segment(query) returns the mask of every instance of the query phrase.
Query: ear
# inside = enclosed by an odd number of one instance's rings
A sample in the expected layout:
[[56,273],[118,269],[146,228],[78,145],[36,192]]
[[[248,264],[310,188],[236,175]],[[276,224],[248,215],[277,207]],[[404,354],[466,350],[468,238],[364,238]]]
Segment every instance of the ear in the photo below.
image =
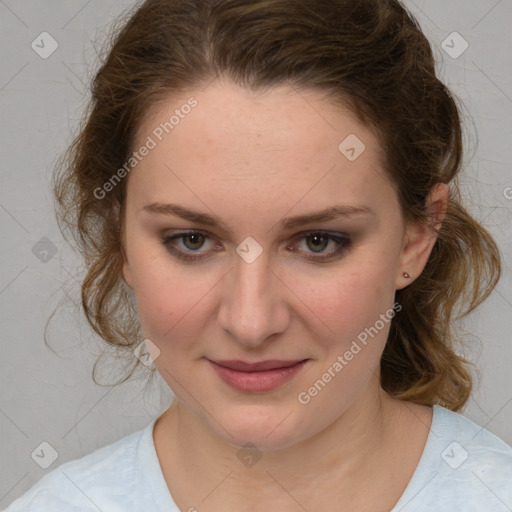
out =
[[[438,183],[432,189],[426,200],[425,204],[428,214],[427,222],[415,222],[407,224],[404,236],[404,243],[400,258],[399,271],[396,280],[396,289],[401,289],[406,287],[417,277],[421,274],[428,261],[429,257],[437,239],[437,232],[441,227],[446,214],[449,197],[449,189],[447,185],[443,183]],[[409,279],[403,276],[404,271],[410,275]]]
[[122,270],[122,277],[129,287],[133,289],[133,280],[131,272],[131,268],[127,258],[125,252],[124,248],[122,246],[122,255],[123,259]]
[[116,201],[113,208],[113,212],[115,216],[115,222],[121,223],[120,236],[120,249],[122,260],[122,266],[121,273],[122,277],[129,287],[133,289],[133,280],[130,265],[127,258],[126,253],[126,229],[125,231],[126,224],[122,218],[121,220],[121,209],[120,205],[118,201]]

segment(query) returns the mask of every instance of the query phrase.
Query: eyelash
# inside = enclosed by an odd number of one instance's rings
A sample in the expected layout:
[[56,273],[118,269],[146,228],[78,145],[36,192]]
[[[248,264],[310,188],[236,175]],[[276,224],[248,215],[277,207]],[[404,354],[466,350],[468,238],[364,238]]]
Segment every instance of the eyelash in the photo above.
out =
[[[329,241],[333,241],[338,245],[338,249],[326,256],[321,256],[305,257],[305,259],[320,262],[330,260],[338,256],[340,257],[348,250],[351,243],[350,237],[341,234],[335,235],[322,231],[308,231],[298,235],[294,238],[305,239],[310,238],[316,235],[325,238]],[[181,260],[186,261],[196,261],[205,259],[209,257],[207,254],[202,253],[193,255],[185,251],[176,248],[174,244],[174,240],[179,239],[183,239],[191,235],[200,235],[205,237],[205,241],[209,239],[206,233],[201,231],[184,231],[179,233],[162,237],[162,243],[171,254]]]

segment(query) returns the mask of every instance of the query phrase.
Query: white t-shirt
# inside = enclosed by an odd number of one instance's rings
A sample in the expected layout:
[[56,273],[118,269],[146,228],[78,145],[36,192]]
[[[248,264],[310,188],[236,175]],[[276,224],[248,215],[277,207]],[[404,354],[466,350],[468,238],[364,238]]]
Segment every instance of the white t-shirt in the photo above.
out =
[[[435,404],[431,429],[420,461],[405,491],[391,512],[512,512],[512,447],[488,431],[461,415]],[[162,473],[156,453],[152,434],[156,418],[147,427],[79,459],[64,463],[46,475],[13,503],[3,512],[180,512],[173,500]],[[201,511],[200,496],[197,504],[190,504],[186,512],[193,510]]]

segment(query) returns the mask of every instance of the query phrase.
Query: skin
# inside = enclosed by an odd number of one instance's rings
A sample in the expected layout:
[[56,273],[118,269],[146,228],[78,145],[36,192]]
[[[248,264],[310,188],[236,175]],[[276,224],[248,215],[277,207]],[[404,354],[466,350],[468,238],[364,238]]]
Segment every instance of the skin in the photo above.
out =
[[[161,351],[153,363],[177,398],[157,421],[153,435],[162,471],[173,498],[182,510],[217,511],[320,510],[390,510],[402,494],[421,457],[431,423],[432,409],[393,399],[379,387],[379,362],[389,331],[389,321],[308,404],[299,403],[298,394],[309,389],[365,329],[374,325],[381,315],[393,307],[395,291],[410,284],[423,270],[437,237],[426,225],[404,223],[394,189],[382,168],[379,141],[349,110],[337,109],[319,92],[282,86],[257,94],[226,81],[218,80],[204,89],[195,89],[169,99],[148,113],[138,129],[136,148],[192,96],[199,103],[130,173],[127,185],[126,218],[123,226],[124,278],[135,294],[143,333]],[[207,359],[235,359],[253,362],[270,359],[298,360],[308,358],[308,362],[292,380],[269,392],[245,392],[232,389],[219,378]],[[280,224],[282,218],[310,213],[339,204],[371,207],[372,215],[355,215],[283,229]],[[213,227],[169,215],[143,211],[144,206],[157,202],[177,204],[219,217],[224,225]],[[317,248],[303,232],[320,230],[349,235],[351,241],[344,252],[321,263],[307,258],[336,252],[337,246],[332,239]],[[174,239],[174,246],[189,254],[206,253],[207,259],[186,262],[169,253],[161,238],[185,230],[199,230],[207,239]],[[448,198],[448,187],[438,184],[427,201],[437,228],[441,226]],[[358,159],[350,162],[337,147],[351,133],[366,145]],[[262,247],[262,253],[249,264],[235,250],[250,235]],[[246,442],[255,445],[261,458],[251,467],[244,465],[237,455]]]

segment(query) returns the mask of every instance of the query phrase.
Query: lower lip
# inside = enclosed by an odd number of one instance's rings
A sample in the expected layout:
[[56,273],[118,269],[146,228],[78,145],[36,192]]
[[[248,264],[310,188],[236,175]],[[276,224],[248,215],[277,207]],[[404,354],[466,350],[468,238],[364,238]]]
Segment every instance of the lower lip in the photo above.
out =
[[209,361],[217,373],[223,381],[232,387],[240,391],[257,392],[263,392],[270,391],[280,386],[294,377],[302,368],[308,360],[304,360],[292,366],[283,368],[279,368],[271,370],[247,372],[234,370],[217,364],[212,361]]

